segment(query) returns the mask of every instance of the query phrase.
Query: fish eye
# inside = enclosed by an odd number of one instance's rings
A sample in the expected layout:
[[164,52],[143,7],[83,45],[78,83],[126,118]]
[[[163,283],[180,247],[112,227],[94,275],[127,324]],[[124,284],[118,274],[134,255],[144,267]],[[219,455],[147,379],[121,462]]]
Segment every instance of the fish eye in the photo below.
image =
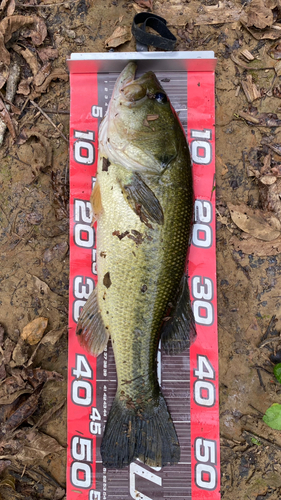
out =
[[157,92],[155,95],[155,100],[156,98],[157,102],[162,103],[166,103],[167,101],[167,97],[165,93],[161,92]]

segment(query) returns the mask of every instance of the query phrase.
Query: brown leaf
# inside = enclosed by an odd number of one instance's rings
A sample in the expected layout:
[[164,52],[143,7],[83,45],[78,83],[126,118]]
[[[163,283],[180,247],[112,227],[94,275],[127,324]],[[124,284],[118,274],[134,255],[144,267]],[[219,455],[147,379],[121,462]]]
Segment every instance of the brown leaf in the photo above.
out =
[[12,118],[5,105],[3,101],[0,96],[0,116],[1,118],[8,128],[11,135],[14,140],[16,139],[16,130],[15,132],[16,123]]
[[63,242],[56,245],[51,249],[52,248],[47,248],[44,253],[43,258],[43,262],[47,263],[53,260],[54,259],[62,260],[65,256],[68,250],[68,244],[67,242]]
[[8,433],[14,430],[32,415],[38,406],[38,402],[42,389],[42,385],[35,390],[35,391],[28,399],[21,404],[0,428],[0,438],[4,436]]
[[47,35],[47,29],[45,21],[41,18],[37,16],[33,16],[34,23],[30,30],[26,29],[22,35],[26,38],[31,38],[34,45],[37,46],[41,45],[45,39]]
[[9,460],[0,460],[0,475],[2,474],[5,469],[11,465],[11,461]]
[[39,384],[45,383],[48,381],[52,380],[60,382],[63,380],[63,376],[58,373],[54,371],[50,371],[39,368],[32,369],[30,368],[25,368],[22,374],[23,376],[27,380],[32,384],[33,388],[37,388]]
[[30,322],[29,324],[25,326],[21,334],[21,338],[31,345],[36,345],[41,339],[43,335],[48,323],[48,318],[40,317],[39,317]]
[[0,366],[0,381],[6,378],[7,375],[6,372],[4,363],[2,362]]
[[14,362],[12,365],[15,366],[20,366],[22,365],[27,361],[28,357],[28,347],[24,344],[24,340],[20,338],[13,352],[12,358]]
[[43,414],[37,422],[35,426],[35,427],[39,428],[43,426],[45,424],[65,405],[66,401],[66,399],[62,399],[61,401],[53,405],[47,412]]
[[37,52],[39,56],[43,63],[46,63],[50,61],[48,60],[55,60],[58,56],[58,50],[50,47],[46,47],[38,49],[37,48]]
[[134,0],[135,3],[141,7],[146,8],[152,10],[153,8],[153,0]]
[[254,210],[247,206],[243,204],[236,206],[228,202],[228,207],[230,211],[231,218],[236,225],[245,232],[256,238],[260,240],[266,241],[270,241],[274,240],[280,236],[280,224],[278,220],[274,217],[269,215],[266,219],[264,212],[257,209]]
[[40,86],[38,86],[34,89],[37,93],[41,93],[46,92],[49,86],[52,81],[57,79],[65,81],[68,81],[69,76],[67,75],[69,74],[59,68],[55,68],[51,73],[46,79],[44,83]]
[[5,84],[9,76],[9,65],[8,65],[4,63],[0,62],[0,88],[2,88]]
[[35,225],[39,225],[41,222],[43,218],[43,215],[36,212],[32,212],[26,215],[26,219],[30,224]]
[[0,11],[2,12],[5,8],[7,5],[9,1],[10,0],[2,0],[0,6]]
[[35,86],[39,86],[43,84],[43,83],[50,74],[51,70],[51,63],[49,62],[42,67],[35,77],[33,82]]
[[9,4],[8,5],[7,12],[7,16],[12,16],[15,10],[15,0],[10,0]]
[[40,66],[37,60],[36,54],[35,54],[30,50],[27,48],[24,49],[19,46],[15,44],[12,47],[14,51],[23,56],[26,61],[30,67],[31,70],[34,76],[36,76],[40,69]]
[[244,23],[249,27],[254,26],[261,29],[265,28],[272,25],[274,19],[272,10],[268,4],[267,0],[252,0],[249,6],[245,8],[245,12],[242,18]]
[[[18,144],[23,145],[23,147],[19,149],[18,154],[21,159],[26,162],[27,160],[27,156],[31,154],[30,161],[36,175],[40,171],[44,171],[51,165],[52,161],[52,149],[50,144],[48,140],[40,133],[34,128],[30,130],[26,129],[22,130],[18,139]],[[28,140],[30,140],[30,144],[32,147],[29,146]],[[29,147],[25,148],[25,143]]]
[[54,454],[59,453],[65,449],[53,438],[36,430],[36,429],[25,428],[21,430],[16,433],[16,438],[20,443],[22,445],[22,449],[13,457],[26,465],[32,465],[33,467],[40,461],[50,454]]
[[281,38],[281,30],[279,29],[275,29],[276,27],[277,26],[273,24],[271,28],[268,28],[261,31],[260,29],[253,27],[250,28],[246,26],[246,24],[240,18],[240,21],[243,25],[255,39],[259,40],[264,39],[276,40],[280,38]]
[[59,340],[62,335],[67,333],[67,329],[66,327],[62,327],[61,329],[56,330],[52,330],[49,332],[42,338],[41,343],[45,345],[49,344],[53,345]]
[[259,256],[264,256],[277,255],[281,253],[281,239],[280,237],[271,242],[267,242],[259,240],[253,237],[243,240],[239,240],[236,236],[231,236],[230,242],[234,247],[237,252],[241,251],[246,254],[253,254]]
[[22,27],[28,25],[32,23],[35,18],[28,16],[14,15],[16,16],[9,16],[3,19],[0,23],[0,61],[8,65],[10,64],[10,55],[8,51],[4,45],[11,39],[13,33],[18,30]]
[[31,91],[30,86],[31,82],[33,81],[33,77],[29,77],[29,78],[21,80],[18,87],[17,92],[17,94],[20,94],[25,96],[29,95]]
[[12,355],[12,353],[15,347],[15,343],[9,338],[6,338],[5,343],[4,341],[4,346],[3,361],[5,365],[8,365]]
[[108,48],[112,47],[113,48],[118,46],[126,42],[131,40],[132,36],[131,29],[131,27],[124,26],[120,26],[115,29],[115,30],[111,36],[105,41],[105,47]]

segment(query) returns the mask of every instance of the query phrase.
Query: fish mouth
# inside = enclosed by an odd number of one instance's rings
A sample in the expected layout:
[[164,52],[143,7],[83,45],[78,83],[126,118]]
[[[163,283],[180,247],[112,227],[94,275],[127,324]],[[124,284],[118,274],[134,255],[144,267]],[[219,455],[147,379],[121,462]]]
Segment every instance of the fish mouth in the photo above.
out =
[[113,92],[113,100],[118,99],[119,96],[123,94],[122,89],[131,84],[135,81],[135,76],[137,68],[137,67],[136,63],[130,61],[122,71],[116,81],[115,86]]

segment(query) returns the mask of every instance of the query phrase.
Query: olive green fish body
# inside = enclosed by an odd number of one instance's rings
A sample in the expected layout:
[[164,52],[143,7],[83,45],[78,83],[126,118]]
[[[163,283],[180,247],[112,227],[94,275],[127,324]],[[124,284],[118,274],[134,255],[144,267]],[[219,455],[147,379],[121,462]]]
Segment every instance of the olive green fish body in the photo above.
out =
[[[92,197],[94,215],[97,219],[97,253],[98,285],[83,310],[77,328],[77,334],[81,344],[97,355],[103,350],[110,335],[112,342],[117,372],[118,386],[116,396],[108,418],[101,448],[104,466],[111,468],[124,467],[137,457],[151,465],[163,465],[179,461],[179,444],[173,424],[157,380],[156,356],[161,328],[164,349],[168,352],[176,353],[187,347],[195,332],[184,270],[191,225],[193,200],[191,166],[188,146],[180,123],[154,74],[150,72],[134,81],[135,65],[130,62],[117,80],[108,112],[101,125],[99,136],[99,158],[97,178]],[[171,317],[167,322],[168,309]]]

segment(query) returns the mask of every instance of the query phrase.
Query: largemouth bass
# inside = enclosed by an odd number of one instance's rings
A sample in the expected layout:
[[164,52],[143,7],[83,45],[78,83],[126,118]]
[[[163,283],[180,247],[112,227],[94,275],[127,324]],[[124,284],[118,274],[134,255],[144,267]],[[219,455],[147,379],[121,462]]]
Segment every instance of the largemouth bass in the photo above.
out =
[[190,154],[186,139],[178,118],[154,73],[149,72],[135,80],[136,65],[131,62],[123,70],[116,82],[108,110],[100,126],[99,137],[99,154],[97,178],[91,199],[94,216],[97,220],[97,257],[98,283],[83,309],[77,327],[77,333],[80,344],[96,356],[104,350],[110,335],[115,358],[118,381],[117,392],[108,417],[101,447],[101,453],[104,466],[108,468],[122,468],[137,458],[152,466],[161,466],[178,463],[180,456],[180,448],[175,428],[157,380],[156,357],[160,334],[163,349],[170,354],[176,354],[187,348],[196,335],[187,282],[184,271],[190,233],[193,207],[193,196]]

